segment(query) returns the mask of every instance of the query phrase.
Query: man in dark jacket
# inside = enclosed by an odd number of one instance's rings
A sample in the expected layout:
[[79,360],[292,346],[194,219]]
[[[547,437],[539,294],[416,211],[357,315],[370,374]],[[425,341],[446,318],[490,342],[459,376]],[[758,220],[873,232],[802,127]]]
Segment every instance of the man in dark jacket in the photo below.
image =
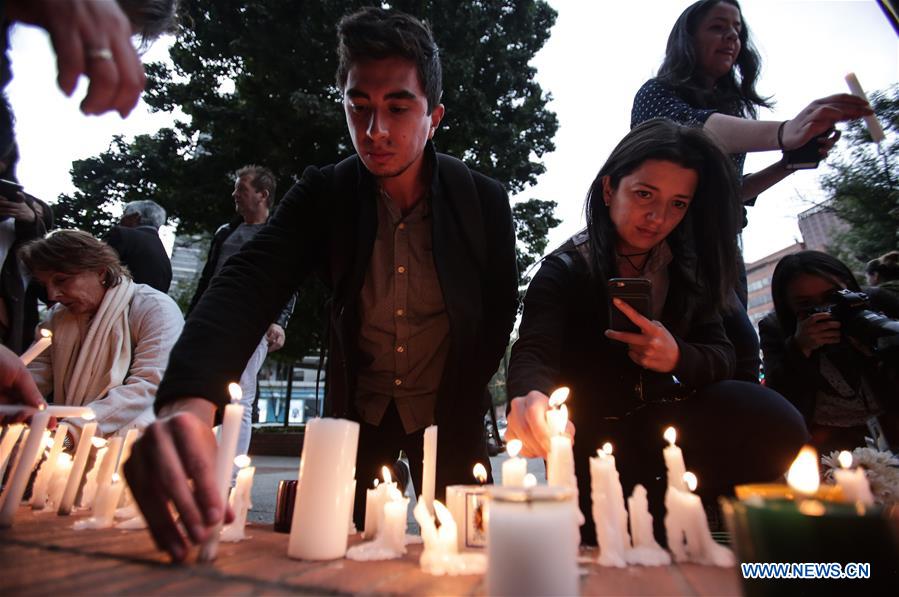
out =
[[135,283],[148,285],[164,293],[168,293],[172,278],[171,262],[159,236],[159,230],[166,222],[166,211],[155,202],[149,200],[133,201],[126,204],[118,225],[109,231],[104,239],[118,254],[121,261],[129,270]]
[[[472,171],[456,159],[437,154],[430,142],[443,116],[439,55],[428,28],[402,12],[368,8],[341,20],[338,77],[349,129],[357,155],[334,166],[307,169],[300,181],[287,193],[268,225],[231,260],[195,308],[175,349],[157,397],[159,419],[138,444],[127,468],[129,480],[158,545],[177,559],[185,557],[188,543],[173,522],[165,503],[175,501],[191,542],[203,541],[225,510],[209,476],[215,441],[208,429],[226,400],[225,387],[240,369],[259,334],[284,300],[306,279],[316,273],[331,289],[327,414],[357,420],[361,424],[356,476],[362,492],[376,475],[371,463],[388,464],[400,449],[409,450],[413,479],[420,476],[421,439],[425,425],[438,424],[437,496],[448,483],[469,482],[474,461],[488,463],[484,433],[484,389],[506,348],[518,304],[513,223],[507,196],[498,183]],[[195,492],[188,492],[188,478],[194,481]]]

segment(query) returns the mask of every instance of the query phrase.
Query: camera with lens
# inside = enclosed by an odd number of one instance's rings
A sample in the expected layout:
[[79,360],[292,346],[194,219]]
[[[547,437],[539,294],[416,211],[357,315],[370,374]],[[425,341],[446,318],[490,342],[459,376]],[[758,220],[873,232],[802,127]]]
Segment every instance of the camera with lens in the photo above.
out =
[[843,336],[852,339],[856,344],[865,348],[892,367],[899,367],[899,322],[869,309],[869,303],[867,294],[846,289],[832,292],[828,298],[829,304],[809,309],[807,314],[826,312],[835,320],[840,322]]

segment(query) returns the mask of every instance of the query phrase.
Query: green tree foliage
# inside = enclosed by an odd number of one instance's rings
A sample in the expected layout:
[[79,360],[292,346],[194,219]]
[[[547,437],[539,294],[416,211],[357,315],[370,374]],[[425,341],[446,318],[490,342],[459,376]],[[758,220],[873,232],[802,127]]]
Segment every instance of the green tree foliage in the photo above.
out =
[[863,263],[899,246],[899,135],[899,86],[894,85],[888,89],[872,94],[870,99],[880,122],[887,133],[887,138],[878,146],[871,142],[870,134],[862,120],[849,124],[840,143],[844,148],[830,164],[830,171],[822,177],[821,183],[829,199],[828,207],[849,225],[848,229],[836,235],[835,245],[831,249],[856,271],[861,271]]
[[[118,137],[104,154],[72,165],[77,192],[57,203],[62,222],[101,234],[111,223],[106,209],[118,202],[141,198],[155,200],[179,221],[179,234],[212,231],[233,216],[231,173],[244,164],[257,163],[270,167],[278,176],[281,195],[306,166],[333,163],[353,153],[334,76],[336,69],[336,23],[344,13],[377,2],[354,0],[304,2],[293,0],[268,0],[264,2],[182,0],[178,36],[170,51],[171,64],[149,64],[149,83],[145,99],[152,109],[178,114],[176,125],[128,142]],[[434,140],[438,150],[463,158],[470,166],[502,182],[512,194],[534,183],[544,167],[539,158],[554,149],[552,138],[558,126],[556,115],[547,108],[548,97],[534,80],[535,70],[528,64],[548,38],[557,13],[543,0],[398,0],[390,5],[428,20],[442,53],[446,115]],[[551,216],[554,203],[534,200],[516,207],[521,263],[530,263],[545,247],[545,232],[558,222]],[[323,301],[316,295],[299,307],[293,321],[321,321],[302,309],[320,310]],[[312,332],[290,341],[288,353],[300,354],[315,344]]]

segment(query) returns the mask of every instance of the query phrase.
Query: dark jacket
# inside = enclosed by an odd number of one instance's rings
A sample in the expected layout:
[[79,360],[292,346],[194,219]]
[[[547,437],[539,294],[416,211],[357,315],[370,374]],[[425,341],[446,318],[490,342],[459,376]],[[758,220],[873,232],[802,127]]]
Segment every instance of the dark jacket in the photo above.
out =
[[148,285],[163,293],[168,293],[172,278],[172,271],[171,262],[160,239],[157,229],[151,226],[141,226],[134,228],[119,226],[114,226],[105,236],[104,241],[116,250],[122,263],[128,267],[134,282]]
[[[608,296],[605,281],[595,282],[581,253],[570,241],[545,260],[527,290],[518,341],[513,346],[509,368],[508,391],[510,399],[536,390],[548,395],[558,386],[568,386],[571,390],[570,406],[572,419],[578,430],[578,436],[591,437],[589,430],[596,429],[600,418],[624,416],[640,404],[635,387],[642,380],[657,379],[661,375],[644,370],[630,360],[625,344],[605,338],[604,332],[609,326]],[[669,289],[661,320],[677,341],[680,351],[680,359],[673,373],[687,388],[697,388],[728,378],[734,369],[735,359],[733,348],[725,335],[720,314],[712,309],[706,309],[686,293],[681,271],[673,261],[669,266]]]
[[32,343],[38,320],[37,302],[41,287],[32,281],[27,287],[23,286],[20,264],[16,254],[19,247],[26,242],[41,237],[53,227],[53,216],[51,208],[41,200],[26,194],[26,201],[35,212],[36,216],[33,222],[17,220],[15,226],[15,240],[0,271],[0,289],[9,320],[2,343],[19,355]]
[[[222,248],[225,242],[244,220],[238,216],[230,222],[219,227],[212,239],[205,264],[195,292],[187,309],[186,317],[190,316],[209,286],[211,281],[216,276],[216,266],[220,258]],[[273,322],[286,330],[296,302],[296,293],[294,293],[284,305]]]
[[[784,396],[802,413],[807,423],[811,423],[814,415],[817,392],[828,387],[819,372],[819,351],[813,351],[807,359],[797,345],[792,334],[787,337],[774,311],[759,321],[758,326],[762,350],[766,385]],[[882,398],[894,398],[899,391],[895,384],[890,381],[874,359],[864,358],[859,354],[854,354],[854,369],[867,375],[874,392]],[[863,289],[868,295],[871,309],[880,312],[893,319],[899,318],[896,300],[888,291],[876,287]],[[884,400],[885,405],[895,411],[894,400]]]
[[[157,407],[182,396],[204,396],[221,405],[226,402],[225,385],[238,377],[262,332],[290,295],[310,276],[317,274],[331,290],[326,412],[331,416],[358,419],[352,406],[358,369],[359,297],[377,231],[376,181],[355,155],[335,166],[307,169],[299,182],[286,194],[268,224],[226,264],[195,308],[175,349],[157,396]],[[429,143],[426,155],[434,169],[430,194],[434,259],[450,324],[450,347],[438,394],[435,417],[440,427],[438,457],[450,457],[475,436],[483,438],[484,390],[506,348],[517,308],[517,279],[514,232],[507,195],[497,182],[470,170],[456,159],[437,154]]]

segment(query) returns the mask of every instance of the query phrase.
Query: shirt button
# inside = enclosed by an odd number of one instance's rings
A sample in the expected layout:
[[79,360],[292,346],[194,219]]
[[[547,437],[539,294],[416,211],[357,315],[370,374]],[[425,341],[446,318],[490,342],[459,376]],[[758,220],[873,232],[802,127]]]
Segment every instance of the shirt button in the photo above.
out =
[[402,274],[406,272],[406,268],[403,266],[398,266],[396,271],[401,274]]
[[403,353],[405,349],[404,346],[400,345],[396,347],[396,352],[401,353]]
[[401,379],[398,378],[394,380],[395,387],[396,386],[401,386],[403,382]]
[[403,222],[400,222],[398,225],[399,230],[405,230],[406,226],[407,225]]
[[404,316],[405,312],[404,309],[401,308],[396,310],[396,315],[400,317]]

